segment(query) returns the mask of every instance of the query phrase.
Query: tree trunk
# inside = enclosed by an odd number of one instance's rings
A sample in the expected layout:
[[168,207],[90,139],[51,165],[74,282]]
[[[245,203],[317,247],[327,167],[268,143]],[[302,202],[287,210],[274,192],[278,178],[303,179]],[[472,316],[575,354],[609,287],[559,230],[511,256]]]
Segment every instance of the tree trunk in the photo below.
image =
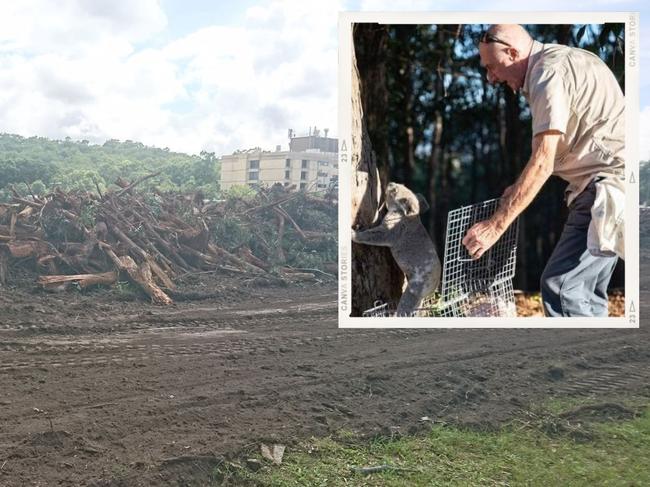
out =
[[353,37],[360,94],[360,98],[365,124],[365,128],[372,143],[372,150],[375,156],[376,166],[379,171],[382,184],[386,185],[388,181],[388,155],[389,151],[388,136],[388,96],[386,70],[388,31],[387,26],[378,24],[356,24],[353,29]]
[[440,220],[436,217],[440,212],[439,204],[440,198],[436,191],[436,182],[439,178],[441,173],[441,167],[443,155],[442,144],[443,118],[442,114],[439,109],[434,112],[433,135],[431,154],[429,164],[429,181],[428,196],[430,205],[430,209],[428,213],[429,217],[429,222],[428,226],[431,232],[436,235],[440,235],[440,229],[436,227],[436,223]]
[[73,282],[83,289],[95,285],[111,285],[118,281],[118,273],[116,271],[94,274],[62,275],[44,276],[39,277],[37,282],[46,290],[63,290],[70,284]]
[[5,286],[8,282],[9,260],[9,256],[0,248],[0,286]]
[[[382,86],[373,86],[372,83],[386,83],[376,71],[383,72],[381,53],[376,49],[372,49],[372,45],[385,45],[385,39],[377,38],[379,34],[374,25],[361,25],[354,26],[354,46],[352,54],[352,97],[351,184],[351,220],[353,228],[366,229],[379,223],[380,219],[379,208],[383,198],[382,188],[379,171],[366,125],[366,117],[373,118],[372,105],[369,107],[361,101],[367,99],[362,91],[371,85],[373,90],[379,90]],[[376,300],[395,303],[401,294],[403,275],[394,262],[388,248],[356,244],[352,244],[352,297],[351,316],[360,316],[364,310],[371,308]],[[360,49],[364,54],[364,72],[367,76],[365,80],[361,79],[356,54]]]
[[153,278],[149,264],[145,261],[138,266],[133,259],[127,255],[119,258],[122,264],[121,268],[126,272],[132,281],[139,286],[146,294],[150,296],[152,303],[156,305],[169,305],[173,304],[171,298],[154,283]]
[[278,245],[276,250],[277,252],[276,258],[279,263],[284,264],[286,263],[286,257],[282,245],[284,236],[285,222],[285,217],[281,214],[275,214],[278,221]]

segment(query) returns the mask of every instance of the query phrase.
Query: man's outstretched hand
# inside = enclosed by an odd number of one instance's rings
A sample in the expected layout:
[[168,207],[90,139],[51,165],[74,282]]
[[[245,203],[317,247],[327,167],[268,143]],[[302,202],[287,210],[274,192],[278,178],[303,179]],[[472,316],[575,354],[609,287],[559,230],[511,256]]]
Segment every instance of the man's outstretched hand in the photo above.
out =
[[498,229],[496,224],[490,220],[486,220],[477,223],[470,228],[462,241],[462,243],[466,248],[470,256],[474,259],[478,259],[497,242],[504,232]]

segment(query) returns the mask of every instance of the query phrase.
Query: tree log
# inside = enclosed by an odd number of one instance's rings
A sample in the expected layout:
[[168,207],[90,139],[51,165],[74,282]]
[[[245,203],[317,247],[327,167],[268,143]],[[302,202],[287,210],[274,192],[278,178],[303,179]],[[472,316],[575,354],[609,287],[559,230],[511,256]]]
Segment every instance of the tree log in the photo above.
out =
[[17,239],[20,240],[25,239],[42,238],[43,234],[41,230],[29,225],[26,225],[20,221],[16,221],[13,228],[9,225],[0,224],[0,239],[5,241]]
[[284,216],[275,208],[278,220],[278,242],[276,252],[276,255],[279,263],[286,263],[286,257],[282,246],[283,238],[284,238],[285,220]]
[[178,235],[178,241],[191,247],[199,251],[203,252],[207,249],[207,245],[209,241],[209,230],[204,222],[202,222],[202,228],[193,228],[181,231]]
[[212,243],[208,245],[210,251],[235,264],[247,270],[252,273],[257,274],[267,274],[264,270],[256,266],[251,264],[220,247]]
[[248,246],[243,246],[238,249],[238,253],[241,258],[247,262],[268,272],[270,269],[270,265],[260,259],[254,255]]
[[[151,174],[146,175],[127,185],[122,188],[115,196],[119,198],[121,196],[125,193],[129,191],[137,185],[146,180],[156,176],[160,174],[161,170]],[[118,179],[122,180],[119,182],[121,182],[125,181],[121,178]]]
[[6,285],[8,281],[9,267],[9,259],[7,253],[0,248],[0,286]]
[[56,264],[56,260],[58,256],[53,254],[48,255],[44,255],[38,258],[36,263],[38,267],[44,269],[47,273],[51,275],[55,275],[59,272]]
[[169,305],[173,304],[171,298],[154,283],[150,267],[148,263],[144,262],[138,266],[134,260],[129,256],[123,256],[119,258],[121,264],[121,268],[125,270],[132,282],[138,285],[151,299],[153,304],[160,305]]
[[148,254],[142,249],[129,237],[115,224],[110,224],[109,229],[117,238],[121,242],[126,245],[129,250],[142,259],[146,258]]
[[13,240],[2,245],[8,250],[12,257],[16,258],[33,257],[38,257],[49,252],[50,248],[46,242],[38,240]]
[[150,269],[166,287],[171,288],[175,287],[168,275],[162,270],[151,256],[128,237],[120,228],[113,224],[110,227],[110,231],[135,254],[148,263]]
[[149,266],[151,270],[154,274],[164,286],[170,289],[175,289],[176,286],[168,275],[158,264],[152,256],[148,255],[145,261]]
[[218,262],[211,256],[192,248],[185,244],[181,244],[181,251],[190,256],[198,260],[201,264],[206,265],[216,265]]
[[247,209],[242,214],[246,215],[247,214],[268,208],[276,206],[293,199],[299,195],[295,194],[290,196],[280,199],[270,203]]
[[42,285],[45,290],[59,290],[59,288],[66,288],[68,283],[75,282],[82,288],[86,288],[93,285],[111,285],[118,281],[118,272],[105,272],[107,273],[91,274],[67,275],[40,276],[37,282]]
[[21,206],[17,204],[1,203],[0,204],[0,218],[2,218],[8,213],[14,211],[15,208],[19,208]]
[[11,199],[16,202],[27,206],[31,206],[37,209],[40,209],[43,205],[44,204],[40,203],[26,199],[21,197],[15,193],[16,195]]
[[9,236],[14,237],[15,237],[15,228],[17,219],[17,215],[14,211],[11,215],[10,221],[9,232]]
[[18,217],[21,218],[27,218],[36,212],[36,208],[32,206],[25,206],[25,208],[18,213]]
[[195,270],[193,266],[186,262],[170,244],[164,239],[161,236],[155,228],[150,223],[145,221],[143,224],[160,249],[161,253],[164,251],[168,258],[172,259],[182,270],[187,271]]
[[287,272],[283,270],[282,274],[285,279],[291,281],[299,281],[314,280],[316,276],[312,273],[296,272]]

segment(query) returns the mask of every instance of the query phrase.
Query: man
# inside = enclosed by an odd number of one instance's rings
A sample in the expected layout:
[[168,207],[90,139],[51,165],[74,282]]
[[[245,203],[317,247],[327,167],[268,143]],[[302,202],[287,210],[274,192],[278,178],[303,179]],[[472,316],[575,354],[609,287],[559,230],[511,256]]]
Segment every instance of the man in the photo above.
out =
[[[479,43],[480,64],[487,70],[488,82],[505,83],[514,91],[521,89],[530,105],[532,116],[532,155],[516,182],[505,190],[499,208],[490,219],[474,224],[462,241],[472,258],[478,259],[494,244],[513,221],[531,202],[551,175],[556,175],[568,181],[566,199],[570,212],[562,234],[541,277],[542,300],[546,316],[607,316],[607,287],[617,260],[616,254],[594,251],[590,242],[589,249],[601,255],[593,255],[588,248],[587,238],[592,217],[591,211],[597,191],[601,200],[601,188],[622,187],[621,179],[624,173],[624,97],[614,75],[597,56],[584,50],[534,41],[522,26],[501,24],[491,26]],[[622,214],[620,203],[622,198],[609,200],[619,202],[618,215]],[[602,198],[609,192],[602,190]],[[622,239],[623,232],[616,233]]]

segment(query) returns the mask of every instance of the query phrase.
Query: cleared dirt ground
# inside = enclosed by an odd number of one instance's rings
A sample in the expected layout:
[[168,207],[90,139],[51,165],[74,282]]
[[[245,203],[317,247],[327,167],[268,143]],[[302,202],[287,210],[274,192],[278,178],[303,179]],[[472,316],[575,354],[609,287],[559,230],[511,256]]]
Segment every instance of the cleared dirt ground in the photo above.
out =
[[[24,288],[0,289],[0,486],[41,485],[45,486],[200,485],[220,461],[273,440],[290,446],[299,439],[345,429],[366,435],[408,433],[427,426],[421,418],[490,428],[549,398],[580,395],[612,399],[629,395],[650,397],[650,335],[646,318],[650,313],[649,277],[642,277],[641,330],[338,330],[336,319],[336,287],[334,283],[299,287],[253,287],[237,281],[196,279],[189,288],[197,300],[181,302],[171,309],[155,308],[126,294],[103,293],[48,295]],[[650,276],[647,254],[640,275]]]

